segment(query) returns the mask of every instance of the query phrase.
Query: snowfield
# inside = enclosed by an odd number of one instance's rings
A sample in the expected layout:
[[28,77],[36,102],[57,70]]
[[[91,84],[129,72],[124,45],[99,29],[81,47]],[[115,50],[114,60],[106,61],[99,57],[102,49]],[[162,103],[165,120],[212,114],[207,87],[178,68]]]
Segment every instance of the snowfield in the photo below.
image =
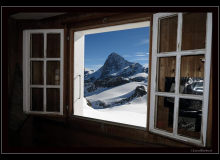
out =
[[[143,127],[146,127],[147,111],[147,94],[142,97],[138,97],[122,105],[114,106],[107,108],[100,107],[100,106],[95,104],[98,100],[103,101],[106,103],[110,103],[115,101],[119,101],[121,99],[126,98],[130,96],[134,93],[134,89],[138,86],[142,86],[140,85],[146,86],[146,83],[142,82],[131,82],[117,87],[111,88],[102,92],[89,96],[85,99],[84,97],[83,112],[83,116],[98,119],[115,122],[126,124]],[[93,108],[87,105],[87,104],[86,99],[89,99],[92,104]]]

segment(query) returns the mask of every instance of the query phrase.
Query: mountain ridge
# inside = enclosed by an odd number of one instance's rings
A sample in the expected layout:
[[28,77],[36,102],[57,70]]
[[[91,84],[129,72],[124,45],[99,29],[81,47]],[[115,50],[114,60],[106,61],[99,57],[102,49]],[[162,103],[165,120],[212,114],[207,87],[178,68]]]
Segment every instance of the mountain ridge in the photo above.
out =
[[108,57],[105,62],[103,66],[95,72],[85,77],[85,81],[86,80],[90,82],[93,82],[99,79],[103,79],[108,77],[112,77],[121,76],[125,78],[129,78],[128,77],[138,73],[144,73],[142,72],[148,73],[148,68],[144,67],[140,64],[137,62],[130,62],[126,60],[121,56],[118,54],[114,52],[112,52]]

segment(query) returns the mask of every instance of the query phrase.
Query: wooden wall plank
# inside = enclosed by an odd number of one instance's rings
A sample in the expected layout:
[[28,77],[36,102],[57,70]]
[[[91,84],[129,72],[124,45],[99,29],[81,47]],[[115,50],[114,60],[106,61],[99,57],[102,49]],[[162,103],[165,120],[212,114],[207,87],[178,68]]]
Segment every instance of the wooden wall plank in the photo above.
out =
[[13,84],[16,65],[17,62],[18,64],[18,57],[17,59],[18,53],[17,45],[18,43],[18,36],[17,27],[18,25],[15,19],[11,18],[9,18],[8,21],[8,101],[10,101],[12,93]]
[[160,27],[159,38],[158,36],[159,40],[158,46],[159,44],[159,51],[157,52],[167,52],[176,51],[177,37],[177,30],[178,16],[175,16],[171,17],[163,19],[160,20]]
[[[123,13],[119,15],[104,16],[100,18],[93,19],[85,21],[73,23],[72,24],[68,24],[69,29],[70,28],[78,31],[81,30],[89,29],[102,27],[116,25],[130,23],[143,21],[145,18],[145,20],[150,19],[150,16],[154,13],[142,12],[138,12],[136,13]],[[105,23],[103,23],[103,19],[106,18],[107,20],[107,22]]]
[[205,48],[206,30],[206,23],[207,13],[185,13],[184,15],[183,13],[183,17],[182,36],[182,50],[186,50],[199,49]]
[[52,33],[53,34],[48,33],[47,36],[47,46],[46,51],[47,49],[47,56],[45,57],[50,58],[60,58],[60,34],[56,34]]
[[205,56],[203,55],[196,55],[194,56],[182,56],[181,61],[181,68],[180,77],[204,77],[204,62],[199,58],[203,58]]
[[42,34],[31,34],[31,48],[30,57],[33,58],[43,58],[44,56],[44,35]]
[[30,76],[31,74],[30,79],[30,84],[33,84],[44,85],[44,62],[42,61],[31,61],[30,64],[31,68],[30,73],[31,71]]
[[162,57],[158,59],[159,63],[159,67],[158,80],[158,91],[161,92],[165,92],[165,77],[175,77],[176,65],[176,57]]

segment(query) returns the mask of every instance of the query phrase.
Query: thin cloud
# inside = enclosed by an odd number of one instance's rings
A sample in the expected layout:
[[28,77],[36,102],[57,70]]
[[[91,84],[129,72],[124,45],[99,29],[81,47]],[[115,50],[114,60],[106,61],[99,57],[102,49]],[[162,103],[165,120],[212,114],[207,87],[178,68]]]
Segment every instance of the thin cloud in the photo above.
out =
[[86,67],[88,69],[89,67],[90,70],[94,70],[95,71],[101,68],[103,65],[99,64],[97,65],[86,65],[85,69]]
[[132,57],[129,55],[124,55],[121,57]]
[[144,54],[146,52],[137,52],[134,54]]
[[146,55],[134,55],[137,56],[148,56]]
[[137,61],[142,60],[150,60],[147,58],[141,58],[137,59],[133,59],[136,61],[139,60]]
[[141,52],[137,52],[136,51],[135,56],[148,56],[149,53]]
[[145,67],[149,67],[149,65],[150,64],[146,63],[142,65]]
[[106,60],[104,59],[84,59],[84,61],[93,61],[102,60]]
[[140,45],[146,44],[149,43],[149,39],[144,39],[140,41],[136,44],[135,45],[135,46]]

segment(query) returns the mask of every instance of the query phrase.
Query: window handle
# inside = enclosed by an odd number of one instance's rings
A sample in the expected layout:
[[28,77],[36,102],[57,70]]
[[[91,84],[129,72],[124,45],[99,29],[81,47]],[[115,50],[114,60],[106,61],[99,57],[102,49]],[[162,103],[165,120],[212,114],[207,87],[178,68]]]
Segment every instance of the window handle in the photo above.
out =
[[79,97],[75,102],[74,100],[74,104],[78,99],[81,99],[81,75],[77,75],[74,79],[74,82],[76,78],[79,77]]

